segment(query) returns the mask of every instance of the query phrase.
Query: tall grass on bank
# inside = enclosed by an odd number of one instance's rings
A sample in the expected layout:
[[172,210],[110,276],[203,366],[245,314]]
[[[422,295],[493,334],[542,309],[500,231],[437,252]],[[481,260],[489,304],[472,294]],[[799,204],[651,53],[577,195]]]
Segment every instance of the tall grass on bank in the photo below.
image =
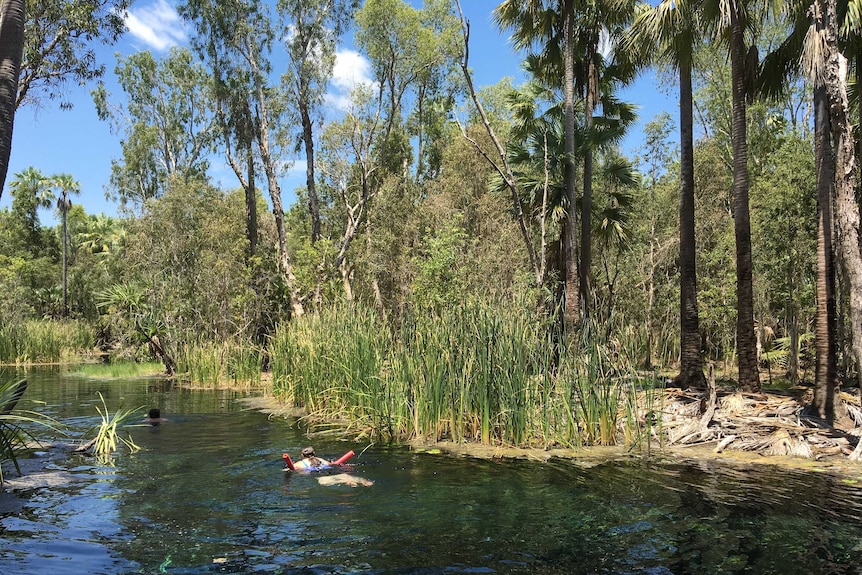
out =
[[435,439],[448,438],[457,441],[464,439],[520,445],[547,434],[540,414],[534,407],[546,405],[551,383],[547,376],[552,359],[552,348],[546,336],[547,330],[543,322],[532,314],[511,310],[503,313],[489,304],[473,303],[421,318],[404,330],[390,358],[387,385],[394,390],[393,395],[405,397],[409,411],[404,419],[410,426],[404,430],[408,435]]
[[257,386],[261,383],[262,348],[242,340],[232,339],[221,342],[200,342],[183,345],[177,357],[178,370],[185,375],[191,385],[209,388],[219,387],[229,383],[234,386],[242,385],[249,387]]
[[83,322],[75,320],[28,320],[24,321],[0,322],[0,363],[12,364],[53,363],[89,354],[95,345],[95,333],[93,327]]
[[358,305],[343,304],[294,319],[290,323],[279,326],[270,343],[270,350],[274,392],[289,403],[306,409],[312,418],[329,420],[338,419],[350,421],[354,427],[383,433],[397,426],[398,415],[390,400],[389,390],[384,388],[381,375],[390,340],[387,329],[375,312]]
[[71,373],[77,376],[96,379],[126,379],[164,374],[164,365],[159,362],[148,362],[119,361],[108,363],[92,363],[77,365]]
[[644,403],[655,410],[654,384],[638,375],[619,341],[609,338],[609,328],[582,327],[571,342],[555,337],[547,317],[525,306],[472,302],[450,309],[406,319],[397,333],[391,336],[375,312],[359,305],[342,305],[297,318],[279,327],[270,345],[274,392],[286,402],[307,410],[309,422],[340,420],[379,439],[424,438],[433,440],[478,441],[486,444],[540,447],[625,444],[635,446],[643,443]]

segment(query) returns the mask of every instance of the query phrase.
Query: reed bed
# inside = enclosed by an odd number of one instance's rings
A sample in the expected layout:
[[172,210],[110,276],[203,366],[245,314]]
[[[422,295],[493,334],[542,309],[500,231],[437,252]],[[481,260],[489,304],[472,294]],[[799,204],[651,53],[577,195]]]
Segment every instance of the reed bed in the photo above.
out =
[[655,377],[641,377],[621,351],[621,345],[595,326],[582,328],[573,343],[557,338],[544,317],[528,308],[479,302],[405,320],[397,333],[391,336],[375,312],[357,305],[343,305],[307,315],[280,326],[270,344],[274,393],[291,405],[305,409],[310,423],[338,420],[339,425],[384,439],[419,438],[430,440],[476,441],[486,444],[541,447],[604,444],[648,445],[654,432],[643,410],[656,410]]
[[118,362],[82,364],[75,367],[72,373],[78,376],[96,379],[124,379],[150,376],[164,373],[164,365],[159,362],[147,362],[119,361]]
[[28,320],[17,322],[4,322],[0,327],[0,363],[21,365],[39,363],[55,363],[65,360],[71,360],[78,356],[90,354],[95,345],[95,335],[92,326],[78,320]]
[[381,375],[384,361],[389,349],[389,337],[385,326],[373,311],[360,306],[343,304],[312,314],[308,314],[279,327],[269,344],[274,392],[295,406],[304,408],[314,420],[347,420],[352,427],[369,430],[377,434],[393,428],[398,417],[383,383]]
[[214,388],[230,384],[235,387],[253,387],[261,384],[261,369],[263,352],[260,347],[239,339],[232,339],[221,342],[202,341],[182,346],[178,355],[178,367],[192,386]]

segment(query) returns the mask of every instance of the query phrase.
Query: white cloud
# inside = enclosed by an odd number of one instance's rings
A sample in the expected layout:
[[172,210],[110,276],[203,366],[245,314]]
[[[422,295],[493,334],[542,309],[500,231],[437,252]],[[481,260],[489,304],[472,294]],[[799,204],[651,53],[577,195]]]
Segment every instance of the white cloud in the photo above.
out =
[[351,93],[359,86],[374,87],[376,84],[371,76],[371,66],[369,61],[357,51],[349,49],[339,49],[336,53],[336,57],[332,77],[330,82],[332,91],[326,95],[327,102],[336,109],[343,110],[348,109],[351,101]]
[[159,51],[163,51],[187,40],[184,23],[174,7],[165,0],[156,0],[146,5],[128,10],[125,16],[125,23],[130,33],[149,47]]

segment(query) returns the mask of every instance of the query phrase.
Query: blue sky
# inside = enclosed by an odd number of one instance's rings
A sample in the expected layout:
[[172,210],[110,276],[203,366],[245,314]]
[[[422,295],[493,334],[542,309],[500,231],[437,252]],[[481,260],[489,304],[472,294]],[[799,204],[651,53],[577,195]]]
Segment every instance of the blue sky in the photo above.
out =
[[[56,101],[44,100],[40,107],[24,106],[16,115],[7,187],[0,201],[0,208],[11,204],[8,184],[17,172],[32,166],[46,174],[68,173],[81,183],[81,194],[72,199],[90,213],[116,214],[117,206],[105,199],[105,189],[109,181],[111,161],[120,157],[119,135],[111,133],[109,124],[98,119],[90,94],[94,85],[70,86],[67,98],[75,107],[67,112],[59,109]],[[184,24],[174,10],[175,0],[136,0],[126,19],[128,32],[116,45],[99,49],[98,56],[106,68],[105,84],[114,95],[120,94],[113,72],[116,63],[115,52],[126,56],[140,50],[149,50],[157,57],[165,55],[172,46],[188,44],[188,37]],[[477,86],[493,85],[506,76],[514,76],[517,83],[523,80],[519,65],[521,57],[509,45],[508,34],[499,32],[491,19],[491,12],[500,0],[462,0],[462,7],[471,24],[470,58]],[[623,98],[638,105],[640,121],[623,145],[629,152],[641,144],[640,126],[664,109],[676,116],[676,101],[656,90],[653,78],[650,72],[622,94]],[[335,75],[330,86],[329,101],[334,105],[345,96],[353,82],[366,80],[369,72],[364,57],[353,49],[348,37],[338,53]],[[284,177],[283,186],[285,204],[293,201],[291,190],[304,183],[304,164],[298,156],[291,172]],[[216,183],[228,188],[237,187],[237,182],[230,169],[215,167],[212,173]],[[409,0],[419,6],[422,0]]]

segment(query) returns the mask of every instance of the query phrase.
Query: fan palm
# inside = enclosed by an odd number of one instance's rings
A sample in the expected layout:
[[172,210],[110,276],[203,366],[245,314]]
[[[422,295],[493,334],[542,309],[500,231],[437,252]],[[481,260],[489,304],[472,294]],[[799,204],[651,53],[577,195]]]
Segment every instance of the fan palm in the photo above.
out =
[[68,317],[67,276],[67,264],[68,260],[67,255],[68,248],[67,225],[67,215],[72,206],[72,203],[68,196],[71,193],[80,194],[80,184],[70,174],[60,174],[50,178],[50,185],[55,188],[59,189],[60,195],[57,199],[57,209],[61,216],[62,228],[62,293],[63,297],[62,306],[62,311],[63,317]]
[[[591,243],[592,223],[591,218],[594,138],[593,129],[593,113],[599,102],[601,71],[605,65],[600,44],[603,37],[616,38],[632,16],[636,3],[632,0],[505,0],[494,10],[494,17],[500,28],[513,30],[512,39],[515,48],[535,50],[537,64],[533,74],[541,76],[543,81],[554,84],[562,77],[564,97],[565,169],[564,181],[568,206],[568,215],[563,235],[566,257],[566,316],[568,323],[589,314]],[[580,248],[580,265],[577,260],[576,237],[575,159],[576,155],[575,114],[575,91],[582,96],[585,140],[580,154],[583,161],[583,190],[581,204]]]
[[655,63],[668,64],[677,70],[679,77],[680,111],[680,227],[679,231],[680,249],[680,371],[674,381],[682,387],[704,388],[706,383],[703,370],[697,296],[694,190],[693,117],[692,58],[701,27],[698,9],[700,0],[664,0],[655,6],[642,5],[635,21],[623,37],[621,46],[640,66]]

